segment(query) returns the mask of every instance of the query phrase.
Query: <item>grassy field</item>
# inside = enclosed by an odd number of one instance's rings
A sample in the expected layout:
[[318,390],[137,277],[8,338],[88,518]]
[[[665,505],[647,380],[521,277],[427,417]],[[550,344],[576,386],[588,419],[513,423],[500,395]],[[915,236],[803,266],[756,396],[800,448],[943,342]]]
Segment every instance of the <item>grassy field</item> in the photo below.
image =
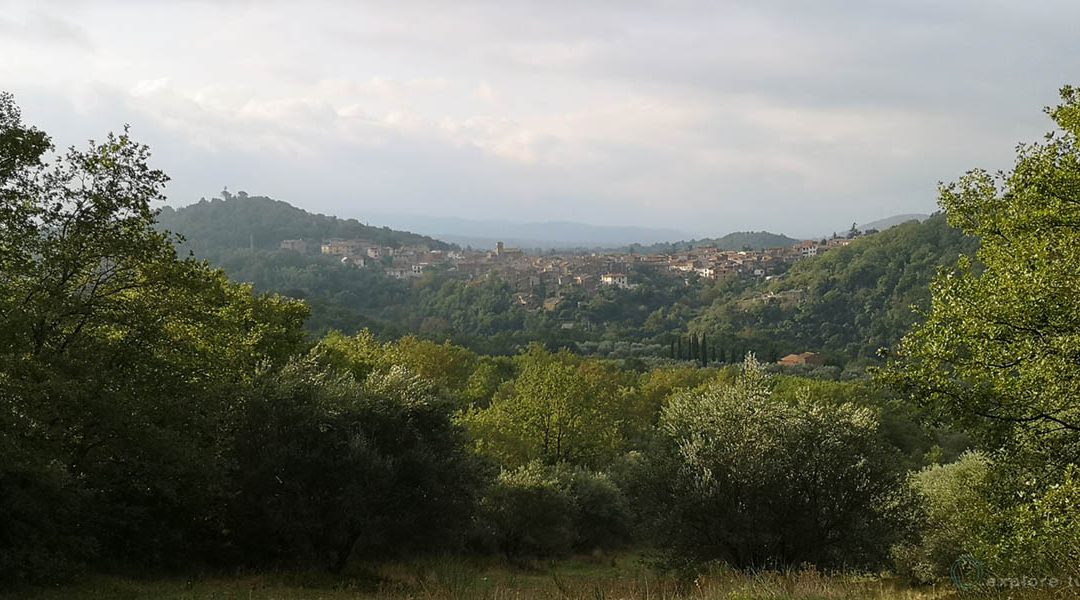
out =
[[0,598],[57,599],[83,598],[90,599],[320,599],[333,600],[349,598],[438,600],[445,599],[587,599],[816,600],[945,600],[959,597],[950,587],[912,589],[890,579],[870,576],[827,576],[814,571],[748,574],[719,570],[691,579],[658,573],[635,555],[612,557],[585,557],[552,562],[538,562],[512,566],[497,560],[433,559],[405,564],[357,565],[340,576],[307,572],[239,574],[144,580],[106,576],[91,577],[75,585],[20,591]]

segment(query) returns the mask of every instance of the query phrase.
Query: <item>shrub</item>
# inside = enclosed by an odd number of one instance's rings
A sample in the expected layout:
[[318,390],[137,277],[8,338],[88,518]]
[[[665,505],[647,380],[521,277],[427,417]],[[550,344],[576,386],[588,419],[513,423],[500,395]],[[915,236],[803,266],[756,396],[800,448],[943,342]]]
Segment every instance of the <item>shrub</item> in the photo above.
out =
[[805,394],[789,402],[771,397],[770,382],[761,365],[750,355],[734,384],[719,383],[703,389],[679,392],[664,407],[659,426],[657,448],[648,452],[649,464],[638,471],[648,480],[634,486],[658,544],[675,560],[697,562],[720,560],[737,567],[790,566],[806,562],[826,567],[868,567],[883,564],[892,538],[905,533],[908,510],[899,458],[882,438],[874,411],[851,404],[839,404]]
[[452,423],[450,407],[434,399],[422,382],[398,367],[376,372],[360,383],[351,376],[324,370],[311,360],[297,360],[281,372],[261,380],[246,405],[243,423],[235,439],[235,478],[237,489],[230,515],[239,550],[247,561],[324,564],[339,570],[351,554],[382,557],[451,548],[461,543],[474,507],[482,474],[468,449],[463,430]]
[[488,526],[496,548],[509,556],[553,556],[568,553],[574,542],[574,502],[567,490],[559,483],[554,471],[535,461],[511,471],[503,471],[485,499],[483,517]]
[[489,545],[509,556],[545,557],[562,555],[572,550],[587,551],[616,547],[629,541],[629,518],[625,500],[620,490],[607,475],[565,465],[553,467],[534,461],[517,469],[503,472],[484,501],[485,508],[483,518],[488,527]]
[[1061,580],[1080,581],[1080,486],[1074,466],[1069,466],[1060,480],[1050,485],[1033,478],[1028,478],[1014,484],[1012,497],[1018,501],[1011,507],[995,510],[989,528],[983,528],[983,543],[973,554],[986,565],[987,573],[999,578],[1034,577],[1056,577]]
[[951,464],[930,466],[911,476],[910,484],[920,504],[921,513],[920,532],[916,543],[898,545],[893,551],[896,566],[901,573],[923,583],[932,583],[946,576],[951,564],[961,556],[976,554],[979,544],[979,534],[986,526],[991,513],[990,506],[983,489],[991,464],[985,456],[977,453],[967,453]]
[[629,513],[623,493],[608,475],[577,468],[570,470],[564,470],[561,477],[574,503],[574,528],[575,533],[574,549],[581,551],[587,551],[617,547],[629,541],[630,535]]

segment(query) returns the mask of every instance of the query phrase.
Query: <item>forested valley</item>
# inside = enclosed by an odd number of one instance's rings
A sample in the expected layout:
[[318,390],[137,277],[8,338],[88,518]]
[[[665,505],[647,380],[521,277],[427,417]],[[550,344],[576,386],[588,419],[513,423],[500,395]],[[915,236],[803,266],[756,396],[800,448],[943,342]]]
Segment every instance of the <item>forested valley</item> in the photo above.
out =
[[[0,95],[0,585],[15,597],[196,597],[442,597],[816,598],[1074,597],[1067,582],[1080,581],[1080,404],[1080,92],[1066,86],[1059,106],[1049,110],[1055,134],[1018,148],[1014,169],[997,175],[975,170],[940,188],[940,213],[924,222],[900,225],[793,266],[782,278],[686,282],[639,273],[641,285],[570,299],[552,311],[526,311],[497,277],[471,286],[437,270],[412,283],[276,247],[284,238],[365,236],[393,242],[408,234],[315,215],[246,194],[163,211],[165,175],[126,130],[80,148],[57,150],[48,134],[23,121],[13,96]],[[773,364],[785,353],[823,352],[826,366],[791,370]],[[201,581],[261,574],[263,587],[207,589]],[[692,338],[711,350],[690,359],[672,350]],[[760,296],[801,289],[798,303],[757,302]],[[554,565],[571,559],[591,570],[588,576],[560,573]],[[501,580],[480,575],[494,563]]]

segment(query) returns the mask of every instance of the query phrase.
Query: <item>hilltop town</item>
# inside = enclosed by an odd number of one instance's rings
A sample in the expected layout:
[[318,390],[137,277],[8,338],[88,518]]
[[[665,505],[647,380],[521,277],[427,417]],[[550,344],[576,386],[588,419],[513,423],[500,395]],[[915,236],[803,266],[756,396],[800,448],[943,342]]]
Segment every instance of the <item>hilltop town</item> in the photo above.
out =
[[866,234],[853,231],[846,237],[835,236],[831,239],[805,240],[791,246],[761,250],[726,250],[705,246],[668,254],[641,254],[630,252],[555,253],[536,255],[498,242],[493,250],[442,250],[420,245],[387,246],[361,239],[326,239],[316,243],[298,239],[280,241],[281,249],[307,254],[319,254],[338,258],[342,263],[363,269],[379,269],[392,278],[404,280],[419,278],[426,273],[437,270],[467,281],[479,281],[495,275],[515,288],[518,303],[531,308],[552,310],[558,304],[562,291],[571,287],[593,292],[603,287],[633,289],[636,285],[635,274],[646,270],[684,279],[689,283],[692,279],[714,280],[732,277],[772,278],[782,276],[793,263],[850,244],[855,238]]

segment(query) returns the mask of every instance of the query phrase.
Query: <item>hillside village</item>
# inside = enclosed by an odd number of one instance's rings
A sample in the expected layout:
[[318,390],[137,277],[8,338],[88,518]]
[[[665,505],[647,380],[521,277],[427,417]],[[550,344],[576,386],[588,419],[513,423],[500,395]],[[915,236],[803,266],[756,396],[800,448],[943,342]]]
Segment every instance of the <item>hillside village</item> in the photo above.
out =
[[863,233],[852,232],[849,236],[818,240],[804,240],[793,246],[760,250],[723,250],[707,246],[666,254],[639,254],[631,252],[600,252],[533,255],[498,242],[493,250],[434,250],[424,246],[389,247],[361,239],[328,239],[315,243],[305,240],[291,239],[280,241],[280,249],[307,254],[319,254],[338,258],[340,262],[364,269],[381,269],[387,276],[402,280],[420,278],[427,272],[438,270],[468,281],[480,281],[493,275],[507,282],[515,289],[518,302],[531,308],[553,310],[558,304],[562,290],[572,287],[592,292],[603,287],[630,289],[636,288],[635,275],[645,269],[689,281],[693,279],[712,280],[733,277],[750,277],[768,279],[782,275],[791,264],[849,244]]

